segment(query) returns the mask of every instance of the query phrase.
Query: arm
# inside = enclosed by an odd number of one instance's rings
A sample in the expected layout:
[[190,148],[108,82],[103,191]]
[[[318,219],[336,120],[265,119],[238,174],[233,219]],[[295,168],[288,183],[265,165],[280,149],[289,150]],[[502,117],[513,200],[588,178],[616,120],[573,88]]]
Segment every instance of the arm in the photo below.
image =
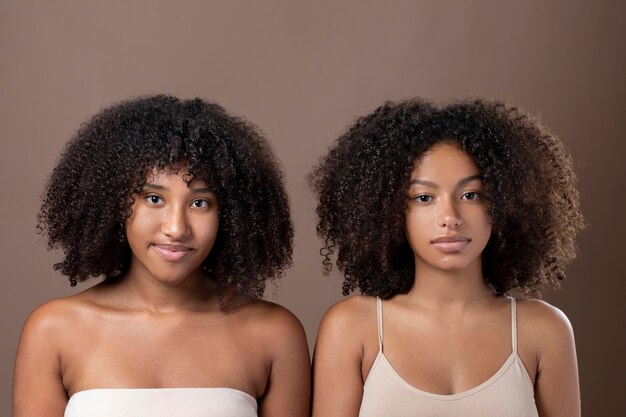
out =
[[310,360],[307,342],[304,330],[298,319],[286,310],[281,310],[274,319],[268,333],[267,343],[271,346],[272,356],[270,373],[265,392],[259,400],[259,416],[283,417],[308,417],[310,410]]
[[581,411],[578,372],[575,345],[572,327],[566,316],[559,310],[541,301],[541,317],[537,321],[541,330],[542,337],[538,338],[539,347],[537,373],[535,384],[535,397],[540,417],[580,417]]
[[50,306],[44,305],[33,312],[27,320],[23,329],[18,348],[15,366],[13,386],[13,417],[31,417],[45,416],[50,417],[63,416],[68,399],[62,381],[60,359],[57,342],[62,335]]
[[349,300],[334,305],[326,314],[322,320],[317,337],[313,364],[314,384],[313,417],[358,417],[362,397],[363,387],[362,368],[363,351],[358,324],[358,320],[354,320],[355,311],[350,309]]

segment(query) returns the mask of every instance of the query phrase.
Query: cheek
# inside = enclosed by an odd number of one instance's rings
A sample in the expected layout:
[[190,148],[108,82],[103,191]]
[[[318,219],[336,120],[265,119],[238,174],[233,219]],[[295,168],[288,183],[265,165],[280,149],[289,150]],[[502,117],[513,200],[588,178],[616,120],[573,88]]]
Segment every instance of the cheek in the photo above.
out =
[[427,212],[422,212],[418,213],[415,211],[410,209],[406,211],[405,224],[405,233],[410,246],[414,249],[425,241],[429,244],[430,238],[430,228],[429,226],[433,221]]
[[480,230],[478,230],[476,238],[480,238],[483,242],[485,247],[490,237],[492,232],[492,224],[491,219],[486,210],[480,214],[481,215],[477,222],[480,226]]
[[132,217],[127,220],[125,226],[126,239],[130,247],[132,253],[137,254],[143,248],[146,241],[147,229],[137,217]]
[[132,249],[142,247],[144,243],[153,239],[156,233],[158,233],[160,229],[161,219],[159,213],[141,206],[137,206],[132,207],[132,213],[125,223],[125,229],[126,237]]
[[218,232],[219,226],[219,217],[217,214],[214,216],[210,216],[210,218],[205,218],[198,221],[194,228],[196,231],[196,236],[202,241],[212,245],[216,238]]
[[216,216],[215,217],[210,223],[209,234],[210,235],[212,240],[214,241],[218,233],[219,227],[219,218],[220,217]]
[[489,232],[489,234],[491,234],[492,228],[492,224],[491,217],[489,214],[488,208],[484,208],[483,212],[482,210],[483,222],[483,227],[487,228]]
[[126,223],[126,227],[127,233],[131,232],[139,235],[153,230],[160,222],[160,220],[156,214],[151,213],[147,210],[143,210],[140,208],[136,208],[138,209],[133,209],[132,215],[127,219]]

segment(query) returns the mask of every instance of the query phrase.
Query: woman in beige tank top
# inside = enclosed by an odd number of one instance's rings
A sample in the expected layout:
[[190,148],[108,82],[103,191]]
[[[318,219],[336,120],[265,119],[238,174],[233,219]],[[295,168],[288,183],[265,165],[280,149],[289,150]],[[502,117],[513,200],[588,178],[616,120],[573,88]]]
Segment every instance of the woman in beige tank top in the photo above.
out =
[[182,100],[169,96],[150,96],[119,103],[104,110],[83,125],[66,148],[49,181],[39,217],[39,225],[47,234],[50,246],[64,250],[65,257],[55,267],[74,284],[100,275],[104,281],[73,296],[48,302],[33,312],[24,326],[15,367],[13,417],[185,416],[196,417],[309,416],[310,404],[310,363],[304,331],[298,319],[281,306],[261,300],[266,280],[279,278],[291,261],[293,232],[286,195],[278,166],[261,132],[248,122],[226,112],[221,106],[198,99]]
[[[325,267],[330,271],[333,259],[344,274],[343,295],[358,289],[361,293],[336,303],[325,315],[320,326],[314,356],[314,417],[380,416],[463,417],[515,416],[580,417],[580,402],[575,347],[571,326],[562,311],[534,298],[544,284],[557,288],[566,267],[575,257],[575,235],[583,227],[571,158],[561,142],[529,115],[498,102],[480,100],[455,102],[441,106],[418,99],[384,105],[359,120],[339,139],[309,178],[319,197],[317,231],[324,240]],[[527,296],[516,302],[507,295],[514,293]]]

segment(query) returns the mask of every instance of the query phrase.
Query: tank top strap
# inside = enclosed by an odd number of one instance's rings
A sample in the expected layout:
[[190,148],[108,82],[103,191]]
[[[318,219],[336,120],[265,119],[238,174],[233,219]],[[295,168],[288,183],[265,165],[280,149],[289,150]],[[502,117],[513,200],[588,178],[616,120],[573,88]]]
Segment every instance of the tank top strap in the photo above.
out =
[[383,353],[382,352],[383,350],[383,328],[382,305],[382,301],[380,297],[376,297],[377,309],[377,318],[378,338],[379,352]]
[[517,354],[517,319],[516,321],[517,316],[516,311],[516,299],[512,297],[509,297],[510,302],[511,314],[511,327],[512,345],[512,349],[513,353]]

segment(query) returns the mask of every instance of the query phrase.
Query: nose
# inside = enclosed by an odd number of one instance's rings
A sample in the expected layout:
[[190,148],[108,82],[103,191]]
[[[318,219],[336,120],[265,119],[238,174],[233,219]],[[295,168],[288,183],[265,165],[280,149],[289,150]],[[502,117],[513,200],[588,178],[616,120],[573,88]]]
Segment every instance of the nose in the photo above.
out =
[[165,211],[162,226],[162,233],[170,238],[174,240],[179,240],[187,236],[190,232],[189,224],[188,223],[185,208],[181,207],[172,206]]
[[438,225],[445,228],[454,229],[458,227],[462,224],[462,219],[459,211],[453,199],[449,198],[443,199],[440,202],[438,217]]

